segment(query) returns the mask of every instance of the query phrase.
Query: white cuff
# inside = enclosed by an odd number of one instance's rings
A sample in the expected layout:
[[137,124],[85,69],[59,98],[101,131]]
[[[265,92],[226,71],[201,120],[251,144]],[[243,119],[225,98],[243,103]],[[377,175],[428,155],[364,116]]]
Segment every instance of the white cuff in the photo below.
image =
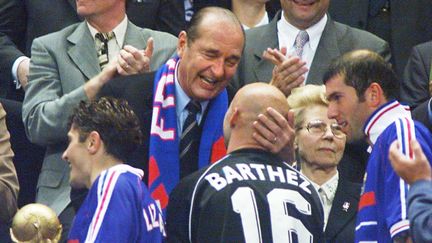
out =
[[31,59],[25,56],[21,56],[17,58],[13,64],[12,69],[12,76],[14,80],[12,81],[15,83],[16,87],[16,89],[20,89],[21,87],[21,85],[19,81],[17,76],[18,68],[19,64],[23,61],[29,59],[27,60]]

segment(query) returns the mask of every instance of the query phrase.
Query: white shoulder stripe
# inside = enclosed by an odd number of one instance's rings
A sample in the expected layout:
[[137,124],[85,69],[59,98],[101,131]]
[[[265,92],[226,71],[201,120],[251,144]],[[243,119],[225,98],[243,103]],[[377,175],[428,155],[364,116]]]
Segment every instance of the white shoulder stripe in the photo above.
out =
[[[410,142],[416,138],[414,120],[404,117],[406,118],[401,118],[396,121],[397,134],[397,138],[400,145],[400,151],[408,157],[413,158],[414,155],[410,146]],[[407,205],[406,201],[408,186],[401,178],[399,184],[400,195],[401,209],[401,219],[406,221],[407,217]]]
[[96,239],[100,229],[108,207],[112,196],[113,191],[117,182],[118,178],[121,173],[115,170],[109,169],[104,176],[99,176],[98,187],[102,190],[98,192],[98,203],[89,228],[87,234],[87,238],[86,236],[85,242],[94,242]]
[[400,145],[400,151],[407,156],[412,158],[413,154],[411,150],[409,145],[412,140],[416,137],[415,133],[415,129],[414,122],[412,119],[404,118],[400,118],[395,121],[396,125],[397,135],[397,139]]

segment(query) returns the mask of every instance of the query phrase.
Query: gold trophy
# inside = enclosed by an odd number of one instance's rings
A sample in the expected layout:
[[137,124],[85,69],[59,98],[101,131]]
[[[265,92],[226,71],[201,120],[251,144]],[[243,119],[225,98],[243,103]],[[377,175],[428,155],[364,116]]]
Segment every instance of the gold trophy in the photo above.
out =
[[13,242],[44,243],[46,242],[55,243],[59,242],[61,236],[62,230],[62,226],[55,212],[50,208],[44,205],[35,203],[26,205],[19,210],[15,215],[12,222],[12,226],[10,230],[11,238]]

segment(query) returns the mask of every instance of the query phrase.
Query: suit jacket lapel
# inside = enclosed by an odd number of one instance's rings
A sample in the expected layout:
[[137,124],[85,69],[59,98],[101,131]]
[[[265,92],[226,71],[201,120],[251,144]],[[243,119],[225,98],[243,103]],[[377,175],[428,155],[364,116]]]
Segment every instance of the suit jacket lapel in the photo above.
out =
[[140,28],[133,24],[132,22],[128,21],[128,23],[124,41],[124,45],[131,45],[138,49],[145,49],[147,44],[147,40],[150,36],[151,37],[148,31],[144,31]]
[[328,19],[319,43],[313,60],[310,69],[306,83],[309,84],[322,84],[322,76],[326,71],[332,60],[340,55],[340,52],[338,44],[335,24],[328,15]]
[[101,70],[100,68],[94,41],[88,28],[86,25],[86,22],[81,22],[77,27],[73,33],[67,38],[71,45],[68,51],[69,56],[81,72],[85,75],[87,79],[90,79],[98,74]]
[[340,177],[338,186],[334,200],[332,206],[325,232],[327,240],[334,238],[336,234],[340,232],[343,227],[354,217],[355,217],[358,205],[359,198],[360,196],[359,187],[356,187],[355,184],[349,182]]
[[274,65],[270,62],[266,60],[262,57],[263,51],[269,48],[279,48],[277,30],[277,22],[281,16],[280,10],[278,13],[269,24],[265,26],[261,33],[260,39],[262,40],[258,44],[254,50],[254,67],[253,69],[257,80],[262,81],[270,81],[272,76],[272,72]]

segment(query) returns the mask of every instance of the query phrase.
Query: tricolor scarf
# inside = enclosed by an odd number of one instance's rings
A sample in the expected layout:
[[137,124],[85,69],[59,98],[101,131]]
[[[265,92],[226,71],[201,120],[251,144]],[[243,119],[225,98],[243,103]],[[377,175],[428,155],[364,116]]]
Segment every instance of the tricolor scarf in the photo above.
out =
[[[168,202],[168,196],[179,181],[179,141],[177,127],[177,122],[175,90],[175,69],[179,61],[179,57],[174,57],[166,62],[166,64],[159,69],[155,77],[153,101],[153,108],[149,149],[149,181],[148,183],[151,194],[154,199],[159,201],[161,208],[165,209]],[[207,107],[207,113],[201,124],[202,128],[199,152],[198,168],[201,168],[209,164],[218,160],[226,154],[223,138],[223,120],[228,107],[228,100],[227,91],[223,90],[219,95],[211,100]]]

